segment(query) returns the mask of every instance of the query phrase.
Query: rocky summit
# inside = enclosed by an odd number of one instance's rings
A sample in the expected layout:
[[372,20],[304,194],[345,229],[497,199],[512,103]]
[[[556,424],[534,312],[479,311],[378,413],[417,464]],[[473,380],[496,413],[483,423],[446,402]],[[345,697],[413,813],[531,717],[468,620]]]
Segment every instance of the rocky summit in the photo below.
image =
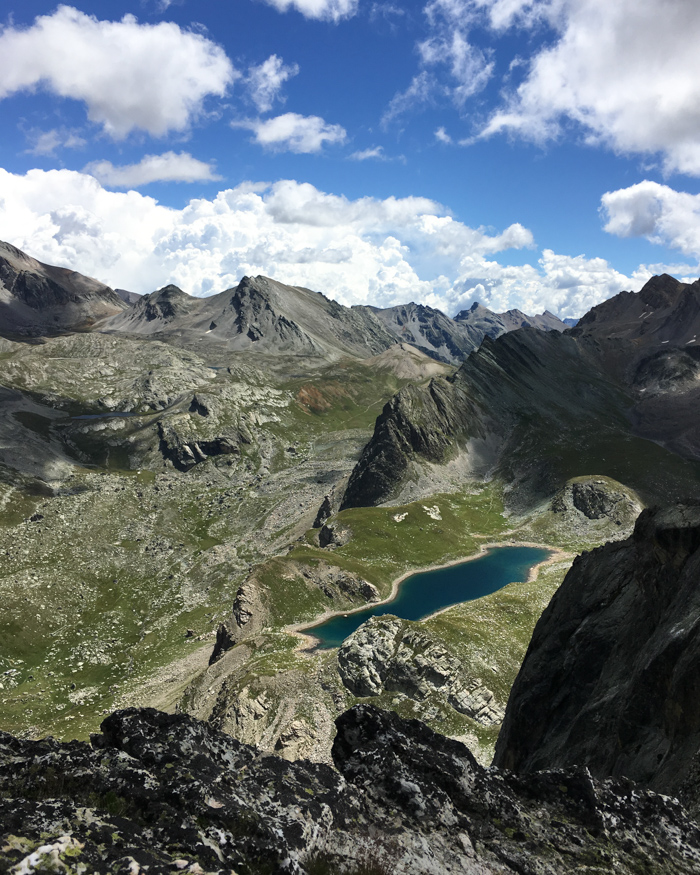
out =
[[407,875],[505,875],[615,872],[624,875],[680,875],[700,872],[700,832],[676,801],[641,789],[625,779],[597,781],[582,767],[523,776],[479,766],[465,746],[435,733],[422,724],[369,706],[357,706],[339,718],[333,752],[335,767],[301,761],[292,763],[262,753],[185,715],[168,715],[151,709],[119,711],[106,719],[90,744],[22,741],[0,734],[0,839],[4,872],[120,873],[158,875],[172,872],[307,875],[338,872]]

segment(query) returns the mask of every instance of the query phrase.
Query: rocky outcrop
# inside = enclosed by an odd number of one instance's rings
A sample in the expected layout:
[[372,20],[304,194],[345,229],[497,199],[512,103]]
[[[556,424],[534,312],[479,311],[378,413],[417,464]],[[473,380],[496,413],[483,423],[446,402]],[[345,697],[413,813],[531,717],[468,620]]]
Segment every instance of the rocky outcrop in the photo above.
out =
[[700,834],[677,802],[640,789],[627,781],[595,782],[584,768],[521,777],[480,767],[463,744],[440,736],[422,724],[362,705],[339,717],[333,752],[336,768],[266,756],[192,718],[145,709],[116,712],[106,719],[91,742],[22,741],[0,733],[0,844],[4,867],[13,872],[87,872],[164,873],[267,872],[276,875],[313,875],[320,872],[380,872],[404,875],[560,873],[575,871],[691,875],[700,867]]
[[351,540],[353,535],[352,530],[347,527],[343,527],[336,523],[334,524],[324,524],[319,531],[319,546],[322,548],[331,548],[343,546]]
[[461,662],[440,643],[414,625],[391,616],[384,615],[371,618],[346,640],[338,651],[338,669],[344,685],[355,695],[361,697],[377,696],[386,691],[395,691],[418,701],[423,701],[436,694],[455,710],[486,726],[496,725],[502,721],[504,712],[492,693],[478,679],[470,678]]
[[317,587],[330,599],[334,600],[349,599],[355,602],[379,602],[380,596],[376,586],[355,573],[321,561],[313,565],[300,565],[299,569],[305,580]]
[[186,471],[210,457],[231,454],[240,452],[237,440],[223,436],[210,439],[185,440],[172,425],[161,421],[158,425],[159,446],[163,458],[169,460],[179,471]]
[[10,244],[0,242],[0,332],[31,336],[57,333],[90,327],[97,321],[115,315],[126,309],[127,305],[111,288],[96,280],[68,269],[41,263]]
[[551,507],[557,519],[565,522],[568,530],[582,536],[591,537],[598,533],[602,535],[607,534],[607,539],[618,539],[629,535],[643,506],[640,499],[634,492],[623,485],[607,477],[584,476],[570,479],[562,489],[558,491],[552,500]]
[[248,579],[238,589],[233,604],[231,617],[218,627],[215,645],[210,660],[210,665],[214,662],[226,651],[230,649],[243,639],[260,631],[267,616],[260,590],[260,585],[254,580]]
[[376,505],[395,497],[400,487],[410,474],[412,464],[417,459],[434,463],[442,463],[455,454],[457,445],[465,446],[471,436],[481,437],[485,433],[474,401],[461,380],[450,378],[435,378],[426,386],[406,386],[386,404],[376,422],[374,433],[352,473],[342,501],[341,508]]
[[512,690],[503,727],[496,748],[495,764],[522,772],[584,765],[597,777],[624,775],[658,791],[675,795],[681,792],[694,810],[700,811],[699,785],[687,786],[700,748],[700,703],[697,668],[700,657],[700,503],[643,511],[630,538],[579,556],[536,627],[523,664]]

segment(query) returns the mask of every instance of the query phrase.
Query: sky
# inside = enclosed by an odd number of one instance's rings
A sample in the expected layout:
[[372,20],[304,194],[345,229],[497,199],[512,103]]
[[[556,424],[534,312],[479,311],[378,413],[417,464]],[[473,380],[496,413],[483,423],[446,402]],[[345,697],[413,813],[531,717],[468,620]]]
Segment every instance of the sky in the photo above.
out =
[[321,292],[345,304],[394,305],[416,300],[453,315],[477,300],[498,312],[511,308],[576,317],[623,289],[637,291],[652,274],[666,272],[688,282],[700,276],[700,6],[696,0],[433,0],[400,3],[344,0],[89,0],[76,5],[57,5],[37,0],[0,0],[0,237],[44,262],[69,267],[123,289],[145,294],[172,282],[194,296],[211,295],[236,285],[244,275],[263,275]]

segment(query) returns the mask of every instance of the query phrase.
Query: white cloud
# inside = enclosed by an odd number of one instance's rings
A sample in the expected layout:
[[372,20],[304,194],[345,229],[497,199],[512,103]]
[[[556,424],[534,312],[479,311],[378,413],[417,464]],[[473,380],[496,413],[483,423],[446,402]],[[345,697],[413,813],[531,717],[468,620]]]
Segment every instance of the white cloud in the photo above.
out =
[[385,154],[382,146],[377,146],[375,147],[370,147],[364,150],[354,152],[349,156],[352,160],[363,161],[372,159],[377,160],[384,161],[388,160]]
[[269,5],[274,6],[279,12],[286,12],[292,7],[306,17],[311,19],[331,21],[335,23],[355,15],[358,7],[358,0],[264,0]]
[[44,261],[71,267],[98,277],[113,286],[146,292],[172,281],[193,294],[207,294],[235,284],[245,274],[266,274],[287,282],[321,290],[344,303],[398,303],[413,299],[440,305],[466,253],[480,261],[484,254],[531,243],[531,233],[517,224],[496,235],[468,227],[450,217],[443,206],[420,197],[351,200],[317,190],[313,185],[286,180],[272,184],[246,184],[219,193],[213,200],[194,199],[182,210],[168,209],[136,192],[107,192],[94,177],[66,170],[31,171],[22,177],[0,170],[0,239],[6,239]]
[[607,218],[605,230],[620,237],[645,237],[654,243],[663,244],[700,259],[700,196],[676,191],[668,186],[647,180],[635,185],[604,194],[601,200],[602,209]]
[[86,141],[78,132],[64,128],[58,128],[45,131],[35,128],[24,132],[31,146],[26,150],[27,154],[50,156],[54,154],[56,150],[60,148],[81,149],[87,145]]
[[[530,16],[520,20],[506,15],[502,21],[530,24],[538,11],[558,32],[558,40],[535,55],[524,80],[511,96],[506,106],[495,114],[485,128],[484,136],[506,130],[538,141],[557,136],[564,118],[579,123],[587,131],[589,141],[603,143],[622,153],[662,154],[665,170],[700,175],[700,52],[700,18],[696,2],[684,0],[560,0],[556,2],[531,4]],[[488,1],[491,11],[500,4]]]
[[85,102],[89,120],[102,126],[105,132],[117,140],[123,138],[136,128],[157,137],[173,130],[184,130],[200,112],[207,95],[223,96],[237,74],[221,48],[200,34],[184,31],[172,22],[140,25],[134,16],[128,14],[119,22],[101,21],[69,6],[60,6],[53,14],[38,17],[32,26],[23,30],[7,25],[0,34],[0,100],[19,91],[44,88],[60,96]]
[[22,176],[0,170],[0,239],[7,240],[43,261],[76,269],[118,287],[146,293],[171,282],[196,295],[211,294],[235,285],[243,275],[267,274],[283,282],[319,290],[345,304],[365,303],[386,306],[413,300],[437,307],[452,315],[476,299],[497,311],[516,307],[531,313],[549,309],[563,316],[579,316],[591,306],[624,289],[638,290],[652,271],[643,267],[630,278],[619,273],[602,259],[560,255],[547,250],[531,264],[510,267],[495,260],[499,251],[533,246],[532,233],[517,223],[496,234],[467,226],[453,218],[443,206],[423,197],[350,199],[322,192],[310,184],[287,180],[274,183],[248,183],[220,192],[214,199],[194,199],[182,210],[169,209],[136,192],[108,192],[92,176],[65,170],[45,171],[33,170]]
[[285,65],[282,59],[274,54],[261,64],[250,68],[246,80],[252,101],[260,113],[270,111],[281,90],[286,81],[300,72],[297,64]]
[[[470,32],[476,23],[483,22],[485,16],[484,9],[495,0],[430,0],[424,8],[428,27],[428,36],[417,43],[421,69],[413,78],[408,88],[397,93],[392,99],[383,118],[385,125],[404,113],[440,98],[449,98],[458,108],[462,108],[466,100],[483,89],[493,74],[494,65],[490,51],[484,50],[470,41]],[[441,75],[446,67],[447,77]],[[517,3],[521,0],[507,0]]]
[[435,130],[435,139],[444,144],[449,145],[453,143],[452,137],[449,135],[443,126],[440,127]]
[[347,137],[345,129],[339,125],[328,124],[319,116],[303,116],[296,113],[286,113],[267,120],[258,119],[238,122],[233,122],[232,126],[250,129],[254,132],[256,142],[264,147],[280,151],[289,151],[297,153],[318,153],[326,143],[331,144],[343,143]]
[[426,70],[422,70],[419,74],[413,77],[412,81],[405,90],[394,95],[382,117],[382,125],[386,126],[400,116],[422,105],[430,104],[437,94],[446,93],[444,87],[440,86],[435,76]]
[[451,93],[453,101],[459,106],[463,105],[467,98],[482,90],[492,75],[494,66],[487,53],[469,42],[468,33],[457,27],[450,25],[437,28],[437,33],[418,46],[423,64],[427,67],[433,67],[444,64],[448,66],[453,82]]
[[548,309],[561,317],[579,317],[593,306],[623,290],[638,290],[652,273],[643,270],[637,271],[631,278],[623,275],[610,266],[604,259],[562,255],[546,249],[536,265],[504,266],[494,261],[464,257],[461,267],[461,272],[448,296],[453,311],[467,308],[475,299],[497,312],[515,308],[532,315]]
[[187,153],[175,153],[170,151],[160,155],[147,155],[137,164],[117,166],[106,160],[93,162],[84,167],[83,172],[91,175],[108,188],[136,188],[157,181],[184,182],[207,181],[215,181],[221,178],[215,174],[212,165],[196,159]]

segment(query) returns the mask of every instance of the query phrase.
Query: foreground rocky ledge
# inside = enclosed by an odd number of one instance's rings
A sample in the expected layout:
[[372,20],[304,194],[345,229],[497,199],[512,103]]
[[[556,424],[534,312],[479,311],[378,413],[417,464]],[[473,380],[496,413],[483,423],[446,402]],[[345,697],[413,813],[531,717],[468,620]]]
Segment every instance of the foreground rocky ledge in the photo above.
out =
[[410,721],[363,704],[338,717],[333,756],[338,770],[305,761],[289,762],[260,752],[186,715],[170,715],[150,709],[118,711],[107,718],[91,743],[23,740],[0,734],[0,870],[14,872],[130,873],[215,872],[240,873],[362,873],[366,875],[445,873],[544,875],[576,871],[582,873],[700,873],[700,832],[677,801],[645,790],[625,780],[595,781],[584,767],[522,776],[479,766],[465,745],[437,734],[418,721]]

